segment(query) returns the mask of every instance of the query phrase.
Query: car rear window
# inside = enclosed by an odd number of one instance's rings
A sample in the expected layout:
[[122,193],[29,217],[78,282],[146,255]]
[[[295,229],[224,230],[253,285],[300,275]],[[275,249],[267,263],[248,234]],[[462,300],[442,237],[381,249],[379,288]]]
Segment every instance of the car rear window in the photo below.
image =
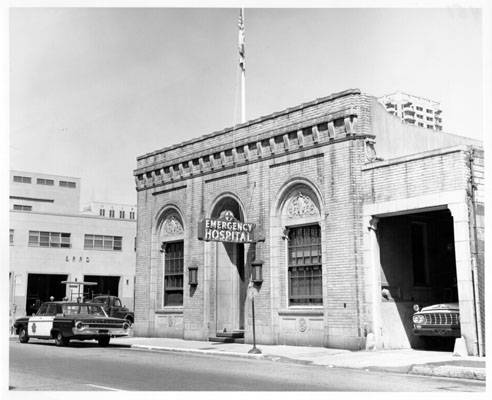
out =
[[63,313],[66,315],[86,315],[105,316],[105,314],[101,307],[96,305],[76,304],[78,305],[63,305]]

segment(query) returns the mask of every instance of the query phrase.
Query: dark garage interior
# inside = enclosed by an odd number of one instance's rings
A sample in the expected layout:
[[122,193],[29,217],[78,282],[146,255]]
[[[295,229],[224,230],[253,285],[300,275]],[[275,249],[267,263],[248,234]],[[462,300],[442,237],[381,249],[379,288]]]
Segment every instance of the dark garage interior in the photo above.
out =
[[383,341],[385,347],[436,350],[452,350],[455,338],[446,338],[423,336],[414,336],[412,332],[413,325],[412,318],[414,311],[412,307],[416,304],[422,307],[442,303],[454,303],[458,302],[454,240],[453,220],[449,209],[425,212],[380,218],[378,225],[377,234],[380,249],[381,277]]
[[41,303],[50,300],[51,295],[57,301],[62,300],[66,295],[66,285],[60,282],[67,280],[67,275],[47,274],[28,274],[27,296],[26,303],[26,312],[28,316],[37,311]]

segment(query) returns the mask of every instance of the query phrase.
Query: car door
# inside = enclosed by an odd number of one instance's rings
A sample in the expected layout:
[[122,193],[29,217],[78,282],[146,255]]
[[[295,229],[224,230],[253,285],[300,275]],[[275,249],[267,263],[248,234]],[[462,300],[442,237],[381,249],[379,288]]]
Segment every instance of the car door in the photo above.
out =
[[35,316],[29,318],[28,327],[28,334],[30,337],[49,338],[51,335],[51,330],[53,325],[53,321],[56,313],[56,304],[48,303],[43,303]]

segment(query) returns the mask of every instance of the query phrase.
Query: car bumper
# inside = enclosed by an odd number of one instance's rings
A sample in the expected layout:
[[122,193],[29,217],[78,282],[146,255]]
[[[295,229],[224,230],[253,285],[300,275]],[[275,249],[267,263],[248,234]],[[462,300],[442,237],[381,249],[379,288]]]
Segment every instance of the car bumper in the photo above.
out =
[[74,338],[79,339],[86,339],[104,337],[102,336],[117,337],[128,336],[130,332],[130,329],[114,328],[85,328],[81,330],[74,328],[72,330]]
[[459,327],[441,326],[435,326],[437,325],[429,326],[415,324],[413,330],[413,334],[417,336],[428,336],[451,337],[460,337],[461,335]]

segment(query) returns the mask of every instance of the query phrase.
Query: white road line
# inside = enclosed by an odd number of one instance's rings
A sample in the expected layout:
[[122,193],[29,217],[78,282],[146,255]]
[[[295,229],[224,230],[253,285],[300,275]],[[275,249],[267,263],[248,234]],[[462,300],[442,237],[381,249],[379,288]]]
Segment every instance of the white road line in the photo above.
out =
[[103,386],[91,384],[87,384],[87,386],[89,386],[105,390],[114,391],[121,391],[123,390],[119,389]]

